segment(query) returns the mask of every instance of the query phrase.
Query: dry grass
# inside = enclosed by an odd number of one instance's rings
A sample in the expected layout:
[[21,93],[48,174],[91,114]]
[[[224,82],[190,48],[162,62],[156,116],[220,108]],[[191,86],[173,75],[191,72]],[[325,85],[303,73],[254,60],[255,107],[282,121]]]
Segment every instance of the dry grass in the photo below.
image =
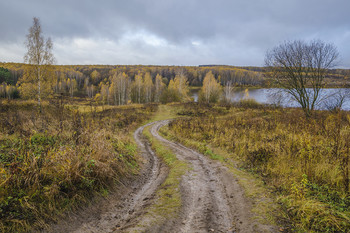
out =
[[[220,113],[217,106],[211,112],[210,107],[196,111],[197,107],[186,109],[195,117],[178,119],[170,124],[169,128],[176,136],[189,140],[194,140],[204,145],[211,145],[222,149],[231,155],[232,159],[238,161],[238,166],[259,175],[263,179],[278,193],[280,203],[283,204],[287,218],[293,222],[295,229],[302,231],[344,231],[350,227],[350,219],[349,174],[350,118],[348,113],[342,112],[334,114],[326,112],[318,112],[312,119],[306,120],[299,109],[272,109],[261,107],[257,108],[241,107],[227,108]],[[205,115],[198,113],[206,111]]]
[[136,146],[127,134],[150,117],[156,109],[155,105],[151,107],[136,106],[106,109],[102,111],[80,112],[60,105],[44,105],[43,112],[39,114],[36,110],[35,103],[19,101],[20,102],[2,103],[1,107],[0,134],[0,231],[7,232],[22,232],[45,227],[48,222],[54,220],[67,211],[75,208],[82,203],[88,202],[97,193],[105,194],[111,187],[118,188],[122,179],[137,172],[137,165]]

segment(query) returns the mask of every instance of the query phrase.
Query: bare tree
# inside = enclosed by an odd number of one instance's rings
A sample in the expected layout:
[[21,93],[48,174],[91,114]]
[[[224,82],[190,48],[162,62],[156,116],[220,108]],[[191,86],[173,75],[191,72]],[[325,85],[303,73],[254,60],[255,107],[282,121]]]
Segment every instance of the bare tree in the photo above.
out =
[[283,88],[285,92],[289,93],[300,105],[305,113],[306,117],[310,117],[312,112],[320,99],[320,93],[325,84],[325,78],[330,68],[334,67],[338,56],[338,52],[334,45],[330,44],[326,44],[322,41],[316,40],[307,43],[303,41],[297,40],[296,41],[286,42],[278,46],[267,52],[265,60],[266,70],[266,74],[271,77],[276,81],[277,85]]
[[37,90],[38,96],[38,100],[39,110],[41,113],[41,92],[42,92],[41,88],[43,79],[47,77],[48,71],[48,66],[54,64],[54,56],[52,52],[53,46],[51,39],[49,37],[46,41],[42,35],[42,31],[40,22],[38,18],[34,17],[33,19],[33,23],[32,27],[30,27],[26,42],[25,44],[27,48],[27,52],[24,57],[24,61],[30,64],[31,72],[30,73],[36,78],[37,82],[38,92]]

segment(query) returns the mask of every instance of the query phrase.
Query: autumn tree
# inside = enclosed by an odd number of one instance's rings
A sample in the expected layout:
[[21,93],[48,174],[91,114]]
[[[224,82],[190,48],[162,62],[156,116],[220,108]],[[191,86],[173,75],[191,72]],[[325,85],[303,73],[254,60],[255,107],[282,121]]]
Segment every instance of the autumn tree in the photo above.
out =
[[167,88],[163,91],[160,99],[162,103],[174,102],[178,102],[181,101],[181,97],[177,87],[173,79],[171,79]]
[[89,85],[88,87],[87,85],[86,92],[87,94],[90,99],[92,99],[94,96],[96,87],[93,85]]
[[147,72],[144,77],[144,85],[145,101],[147,103],[152,102],[152,95],[153,85],[152,78],[149,72]]
[[77,83],[75,79],[72,79],[68,78],[66,83],[67,83],[68,90],[71,97],[75,96],[74,95],[74,93],[77,89]]
[[89,78],[85,78],[84,83],[84,88],[86,91],[86,95],[87,93],[88,98],[92,99],[94,95],[95,90],[95,86],[91,84],[90,85]]
[[183,70],[179,70],[173,81],[173,83],[172,84],[170,80],[169,84],[168,89],[175,94],[178,95],[180,101],[186,101],[190,100],[189,93],[190,90],[187,78],[184,73]]
[[[19,98],[18,91],[16,87],[12,85],[9,85],[5,83],[1,83],[3,84],[0,84],[0,98],[8,98],[10,101],[10,99]],[[0,104],[1,106],[1,102]]]
[[199,100],[200,102],[213,103],[217,102],[219,100],[221,92],[221,86],[219,82],[217,82],[214,76],[211,71],[207,73],[204,79],[202,88],[199,94]]
[[104,104],[109,104],[109,99],[110,95],[109,91],[109,87],[108,83],[102,82],[100,84],[100,99],[103,105]]
[[65,72],[60,72],[59,75],[59,79],[58,77],[59,81],[58,86],[59,93],[63,93],[62,94],[66,92],[67,90],[67,82],[66,77],[64,73]]
[[116,105],[118,105],[119,96],[118,95],[118,80],[117,73],[114,73],[112,77],[111,78],[111,84],[109,88],[109,91],[113,100],[113,104]]
[[135,79],[132,85],[132,89],[131,96],[133,102],[136,103],[141,103],[143,100],[143,81],[142,74],[140,73],[135,76]]
[[164,89],[163,77],[159,74],[157,74],[155,79],[154,90],[154,102],[158,103],[159,101],[160,103],[160,98]]
[[96,70],[92,71],[94,72],[91,72],[90,76],[93,84],[97,85],[99,82],[101,78],[101,77],[100,73]]
[[118,90],[119,94],[120,104],[124,105],[128,102],[130,94],[130,80],[128,76],[124,72],[120,74],[119,73],[118,80]]
[[[32,27],[30,27],[26,42],[27,51],[24,57],[24,61],[29,64],[28,69],[29,69],[28,76],[28,81],[36,80],[37,85],[37,89],[36,91],[38,99],[39,111],[41,112],[42,85],[49,78],[50,74],[50,67],[54,62],[54,56],[52,52],[53,44],[49,37],[46,41],[43,36],[40,22],[38,18],[34,17]],[[26,87],[23,85],[22,89]]]
[[297,40],[296,41],[286,42],[274,48],[266,54],[265,62],[266,68],[266,74],[274,80],[278,86],[282,87],[285,92],[291,95],[294,100],[298,102],[307,117],[310,117],[312,112],[320,99],[320,93],[325,85],[325,78],[330,69],[335,66],[335,63],[339,55],[334,45],[325,43],[318,40],[312,41],[309,43],[303,41]]
[[115,72],[112,78],[112,81],[110,87],[110,92],[113,98],[115,106],[116,105],[123,105],[127,104],[129,98],[130,88],[130,80],[128,76],[124,73],[119,73]]
[[190,100],[190,98],[188,94],[189,92],[189,85],[186,77],[183,73],[179,73],[179,74],[175,76],[175,78],[170,80],[169,84],[166,90],[163,91],[161,97],[161,101],[162,103],[173,102],[181,102]]
[[173,82],[174,87],[177,91],[179,95],[180,99],[180,101],[186,101],[190,100],[189,93],[189,84],[187,78],[183,72],[181,72],[177,74],[174,79],[174,84]]

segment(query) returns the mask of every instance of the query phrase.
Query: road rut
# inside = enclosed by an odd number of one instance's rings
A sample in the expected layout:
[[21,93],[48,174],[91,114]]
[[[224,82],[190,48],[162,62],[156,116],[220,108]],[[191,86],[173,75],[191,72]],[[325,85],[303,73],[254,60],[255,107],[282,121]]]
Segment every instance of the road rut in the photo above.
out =
[[[171,121],[165,120],[151,123],[141,127],[135,131],[134,137],[145,161],[145,165],[138,180],[130,184],[122,194],[111,195],[110,199],[102,201],[88,211],[86,210],[75,216],[70,220],[52,227],[52,232],[73,232],[77,233],[86,232],[181,232],[187,233],[202,232],[278,232],[278,227],[262,224],[254,220],[255,215],[251,211],[251,202],[245,197],[244,192],[237,179],[229,170],[218,161],[214,161],[199,153],[178,143],[167,140],[159,135],[159,129]],[[150,225],[152,216],[146,215],[147,207],[157,201],[155,193],[167,176],[168,169],[151,149],[149,144],[142,135],[144,128],[150,125],[150,133],[166,147],[171,149],[179,160],[187,162],[191,168],[181,177],[180,188],[182,205],[179,216],[174,219],[167,219],[162,222],[156,221],[158,226]]]
[[163,126],[169,123],[169,120],[156,122],[151,129],[151,134],[165,145],[173,150],[178,159],[186,161],[191,165],[192,169],[185,174],[182,178],[181,185],[182,198],[183,206],[181,220],[181,224],[174,227],[171,232],[273,232],[278,230],[275,227],[261,224],[253,219],[254,215],[251,211],[251,205],[249,200],[244,196],[244,192],[233,175],[228,169],[218,162],[214,161],[199,153],[178,143],[165,139],[158,134],[159,129]]

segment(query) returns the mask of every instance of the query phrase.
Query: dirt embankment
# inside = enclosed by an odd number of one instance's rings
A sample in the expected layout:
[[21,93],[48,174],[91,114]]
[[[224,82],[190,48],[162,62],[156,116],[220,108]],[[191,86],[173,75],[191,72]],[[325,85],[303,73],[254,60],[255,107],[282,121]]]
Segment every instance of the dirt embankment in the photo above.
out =
[[135,133],[135,139],[141,150],[145,163],[145,167],[139,179],[131,184],[131,188],[125,188],[122,194],[111,195],[108,200],[104,200],[74,216],[69,220],[54,226],[52,230],[56,232],[136,232],[142,231],[151,232],[271,232],[278,232],[276,227],[262,224],[254,219],[254,215],[251,211],[251,203],[244,195],[243,191],[234,175],[224,166],[218,162],[214,161],[199,153],[180,144],[165,139],[158,134],[158,129],[170,122],[168,121],[153,122],[150,130],[151,134],[174,152],[179,160],[187,162],[191,168],[182,178],[180,184],[182,207],[178,217],[143,229],[135,227],[143,225],[142,221],[148,221],[152,216],[144,217],[148,206],[156,201],[155,194],[157,189],[167,176],[167,169],[150,148],[149,144],[142,136],[142,132],[145,126],[139,128]]

